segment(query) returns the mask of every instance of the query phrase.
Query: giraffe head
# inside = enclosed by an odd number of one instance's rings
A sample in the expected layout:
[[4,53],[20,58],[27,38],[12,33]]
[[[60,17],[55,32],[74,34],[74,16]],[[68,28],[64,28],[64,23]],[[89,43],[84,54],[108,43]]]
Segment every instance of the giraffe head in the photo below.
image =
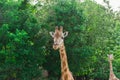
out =
[[114,57],[113,54],[108,54],[107,57],[108,55],[108,60],[111,61],[115,58]]
[[59,30],[57,26],[55,29],[55,32],[50,32],[50,34],[52,37],[54,42],[53,46],[53,50],[54,49],[56,50],[60,48],[64,41],[64,39],[68,34],[68,32],[67,31],[63,33],[63,27],[61,26]]

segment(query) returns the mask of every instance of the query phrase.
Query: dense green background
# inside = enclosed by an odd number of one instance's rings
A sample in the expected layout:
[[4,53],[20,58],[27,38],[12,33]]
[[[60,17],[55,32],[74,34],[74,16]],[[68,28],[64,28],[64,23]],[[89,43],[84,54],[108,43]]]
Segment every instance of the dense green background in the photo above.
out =
[[[114,54],[113,68],[115,73],[118,78],[120,78],[120,12],[114,12],[111,8],[108,1],[104,0],[104,2],[107,6],[106,7],[100,5],[95,2],[89,0],[85,0],[83,3],[78,0],[39,0],[36,5],[29,4],[31,0],[0,0],[0,80],[58,80],[60,77],[60,63],[59,52],[52,49],[52,45],[53,41],[49,34],[50,31],[54,31],[55,26],[63,26],[65,31],[69,31],[69,36],[65,40],[65,44],[68,57],[69,66],[76,80],[87,80],[91,79],[96,80],[108,80],[109,76],[109,65],[107,55],[111,53]],[[45,79],[42,74],[44,70],[48,70],[49,76]]]

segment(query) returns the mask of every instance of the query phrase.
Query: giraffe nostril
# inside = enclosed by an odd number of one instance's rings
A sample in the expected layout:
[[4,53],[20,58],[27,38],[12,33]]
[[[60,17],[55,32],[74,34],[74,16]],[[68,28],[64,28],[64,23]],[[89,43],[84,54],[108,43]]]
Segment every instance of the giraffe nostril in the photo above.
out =
[[54,43],[55,46],[59,44],[55,43]]

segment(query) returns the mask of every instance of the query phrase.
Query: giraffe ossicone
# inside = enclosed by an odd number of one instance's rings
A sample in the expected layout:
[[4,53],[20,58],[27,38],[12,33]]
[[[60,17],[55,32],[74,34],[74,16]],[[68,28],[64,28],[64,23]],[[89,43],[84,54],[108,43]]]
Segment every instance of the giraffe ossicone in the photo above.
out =
[[55,32],[50,32],[50,34],[52,37],[54,42],[53,45],[53,49],[55,49],[55,50],[59,49],[61,62],[61,80],[74,80],[74,79],[72,75],[70,70],[69,69],[67,58],[67,56],[64,44],[64,39],[68,34],[67,30],[66,32],[63,32],[63,28],[61,25],[59,30],[58,26],[55,28]]

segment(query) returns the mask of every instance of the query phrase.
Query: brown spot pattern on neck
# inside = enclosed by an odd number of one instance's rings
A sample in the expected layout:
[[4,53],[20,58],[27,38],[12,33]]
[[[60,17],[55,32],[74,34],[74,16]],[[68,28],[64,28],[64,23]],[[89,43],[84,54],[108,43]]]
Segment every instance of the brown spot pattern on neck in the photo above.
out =
[[115,75],[113,71],[112,62],[113,61],[109,61],[110,67],[110,71],[109,80],[119,80]]
[[69,77],[67,73],[64,75],[64,80],[68,80],[68,76]]
[[60,51],[61,65],[61,78],[64,80],[68,80],[69,76],[69,71],[70,73],[68,65],[67,57],[64,44],[62,44],[59,51]]

